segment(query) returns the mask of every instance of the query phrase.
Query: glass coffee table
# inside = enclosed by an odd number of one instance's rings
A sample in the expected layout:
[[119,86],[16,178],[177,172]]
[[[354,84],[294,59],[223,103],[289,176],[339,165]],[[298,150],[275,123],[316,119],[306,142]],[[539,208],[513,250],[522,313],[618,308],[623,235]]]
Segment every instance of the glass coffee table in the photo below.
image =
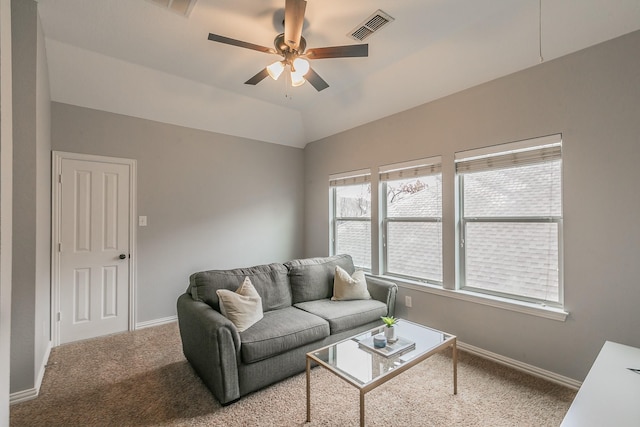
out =
[[399,345],[389,346],[384,349],[377,349],[369,345],[374,335],[383,333],[384,325],[333,344],[308,353],[306,359],[307,422],[311,421],[311,394],[310,373],[312,362],[318,364],[359,389],[360,393],[360,426],[364,426],[365,418],[365,394],[436,353],[452,347],[453,382],[453,394],[457,394],[457,353],[456,336],[452,335],[405,320],[399,320],[396,326],[399,339],[398,343],[407,343],[406,348],[389,355]]

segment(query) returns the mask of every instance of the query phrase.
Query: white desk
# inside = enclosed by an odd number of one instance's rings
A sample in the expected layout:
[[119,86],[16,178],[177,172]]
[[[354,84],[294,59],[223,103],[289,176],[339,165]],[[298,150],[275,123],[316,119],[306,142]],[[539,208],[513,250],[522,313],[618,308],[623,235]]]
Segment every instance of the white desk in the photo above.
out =
[[608,341],[604,345],[578,392],[575,399],[565,417],[561,427],[592,427],[613,426],[620,427],[631,426],[636,427],[640,426],[640,374],[633,372],[626,368],[640,369],[640,349]]

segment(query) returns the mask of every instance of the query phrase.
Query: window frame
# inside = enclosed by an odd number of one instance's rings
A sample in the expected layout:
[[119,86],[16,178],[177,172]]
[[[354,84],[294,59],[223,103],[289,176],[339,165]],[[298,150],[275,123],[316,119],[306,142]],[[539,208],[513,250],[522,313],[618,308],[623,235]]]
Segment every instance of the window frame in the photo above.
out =
[[[465,172],[459,172],[456,167],[455,176],[456,180],[457,202],[456,212],[458,228],[457,239],[457,247],[458,277],[456,281],[456,289],[480,296],[491,296],[513,301],[536,304],[560,309],[564,308],[564,289],[563,240],[563,232],[562,193],[563,189],[562,176],[562,153],[557,159],[547,160],[540,160],[537,164],[560,159],[560,189],[561,198],[560,215],[547,215],[533,216],[529,215],[517,216],[490,216],[482,217],[474,216],[464,217],[464,180]],[[480,288],[466,285],[467,278],[466,257],[466,246],[467,226],[471,223],[487,223],[544,224],[553,223],[557,225],[558,259],[558,301],[546,300],[523,295]],[[473,150],[456,154],[456,164],[462,160],[474,158],[473,154],[481,154],[476,157],[497,157],[504,154],[540,149],[546,146],[559,146],[561,153],[562,143],[562,135],[552,135],[551,136],[538,138],[499,145],[478,150]],[[528,166],[523,164],[519,167]]]
[[[337,189],[340,187],[346,187],[367,184],[372,186],[371,179],[371,173],[369,169],[354,171],[338,174],[330,175],[329,179],[330,203],[330,246],[329,251],[331,255],[337,255],[338,237],[338,226],[340,222],[360,222],[369,224],[369,230],[371,231],[373,204],[368,217],[339,217],[337,210],[338,206],[337,195]],[[372,272],[372,266],[363,266],[356,264],[357,260],[354,258],[354,267],[368,272]],[[371,248],[369,248],[369,257],[371,261]],[[371,243],[371,232],[368,237]]]
[[[380,242],[382,249],[381,269],[382,275],[442,287],[443,283],[443,254],[442,243],[443,239],[442,222],[442,202],[443,194],[442,181],[443,177],[442,170],[442,161],[441,156],[422,159],[388,165],[379,168],[380,194],[379,198],[380,230]],[[440,280],[437,280],[395,272],[389,269],[389,223],[415,223],[430,224],[437,223],[440,227]],[[440,176],[440,217],[427,216],[403,217],[388,217],[388,182],[431,176]],[[407,171],[406,176],[401,176],[395,179],[382,177],[387,174],[402,175],[402,171]],[[430,173],[416,172],[421,168],[431,168]]]

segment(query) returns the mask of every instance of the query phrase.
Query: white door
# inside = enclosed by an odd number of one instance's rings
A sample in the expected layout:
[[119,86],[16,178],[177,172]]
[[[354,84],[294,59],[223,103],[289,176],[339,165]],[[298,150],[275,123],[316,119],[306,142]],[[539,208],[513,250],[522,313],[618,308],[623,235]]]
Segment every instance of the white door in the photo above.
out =
[[128,164],[62,158],[59,164],[59,246],[58,299],[59,303],[58,326],[60,344],[124,331],[129,329],[130,209],[130,190],[131,168]]

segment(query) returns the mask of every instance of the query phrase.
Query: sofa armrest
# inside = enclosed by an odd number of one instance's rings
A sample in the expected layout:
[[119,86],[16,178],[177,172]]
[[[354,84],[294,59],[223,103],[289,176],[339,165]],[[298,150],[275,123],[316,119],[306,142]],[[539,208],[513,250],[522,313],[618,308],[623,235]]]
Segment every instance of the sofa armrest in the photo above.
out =
[[397,285],[390,281],[373,276],[367,276],[366,278],[368,290],[372,297],[372,298],[380,301],[386,304],[388,309],[387,316],[394,316],[395,312],[395,306],[397,291]]
[[186,293],[178,297],[177,306],[180,333],[184,355],[220,403],[224,405],[232,402],[240,398],[238,371],[238,365],[241,343],[239,333],[231,321],[205,303],[193,299],[190,294]]

